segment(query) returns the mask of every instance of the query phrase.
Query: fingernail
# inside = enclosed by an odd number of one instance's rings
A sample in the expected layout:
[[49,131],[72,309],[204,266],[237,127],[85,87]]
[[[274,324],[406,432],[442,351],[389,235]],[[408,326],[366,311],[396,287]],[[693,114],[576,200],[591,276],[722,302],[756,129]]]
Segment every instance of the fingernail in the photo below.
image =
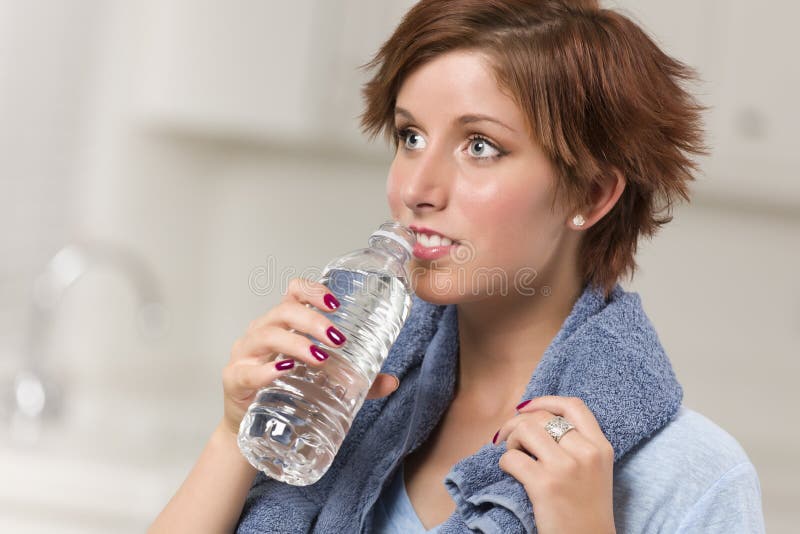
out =
[[341,305],[334,295],[333,295],[329,293],[325,295],[324,300],[325,304],[330,308],[335,310],[336,309]]
[[326,330],[328,336],[334,343],[338,345],[343,343],[346,339],[344,335],[338,330],[332,326]]
[[499,435],[499,429],[494,436],[492,441],[494,445],[495,443],[496,445],[496,441]]
[[330,356],[326,352],[315,345],[310,345],[310,351],[314,357],[320,361],[323,361]]
[[289,360],[284,360],[276,363],[275,365],[276,369],[281,370],[285,370],[290,369],[294,367],[294,360],[288,359]]
[[515,409],[518,411],[519,410],[525,406],[530,402],[531,402],[531,399],[527,400],[526,400],[517,405]]

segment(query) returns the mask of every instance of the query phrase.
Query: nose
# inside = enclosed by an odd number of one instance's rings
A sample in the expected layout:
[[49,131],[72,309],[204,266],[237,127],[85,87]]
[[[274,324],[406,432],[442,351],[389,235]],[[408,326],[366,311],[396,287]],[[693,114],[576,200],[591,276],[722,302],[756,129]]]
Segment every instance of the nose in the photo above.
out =
[[421,213],[427,211],[438,211],[444,209],[448,202],[453,169],[445,154],[437,153],[429,147],[425,152],[408,158],[402,168],[404,174],[401,178],[402,186],[402,200],[407,207],[416,213]]

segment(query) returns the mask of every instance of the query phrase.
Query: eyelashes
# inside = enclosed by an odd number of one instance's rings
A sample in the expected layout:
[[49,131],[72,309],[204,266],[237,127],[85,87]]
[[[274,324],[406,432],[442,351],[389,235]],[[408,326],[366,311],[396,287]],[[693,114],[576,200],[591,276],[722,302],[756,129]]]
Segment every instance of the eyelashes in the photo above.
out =
[[[478,133],[472,133],[466,138],[469,142],[467,148],[468,155],[475,160],[484,161],[492,161],[500,158],[508,154],[508,151],[504,150],[497,144],[487,137]],[[412,151],[419,150],[425,146],[423,141],[423,146],[418,148],[408,146],[408,139],[412,136],[418,136],[424,140],[420,134],[408,127],[395,127],[393,134],[395,145],[399,148],[406,151]],[[493,154],[488,155],[477,155],[471,152],[470,148],[480,145],[484,148],[488,147]]]
[[409,148],[405,144],[411,135],[420,135],[407,128],[399,128],[401,129],[396,129],[394,135],[396,144],[404,143],[404,148]]
[[474,156],[479,159],[483,159],[494,160],[506,155],[508,153],[500,149],[497,145],[487,138],[479,134],[473,134],[468,137],[470,141],[470,146],[473,146],[473,143],[481,143],[490,147],[495,153],[489,156]]

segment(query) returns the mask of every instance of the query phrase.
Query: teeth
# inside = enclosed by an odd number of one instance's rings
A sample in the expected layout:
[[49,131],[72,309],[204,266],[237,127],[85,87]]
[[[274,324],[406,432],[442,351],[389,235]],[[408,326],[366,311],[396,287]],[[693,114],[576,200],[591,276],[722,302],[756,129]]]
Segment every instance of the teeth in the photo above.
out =
[[437,235],[429,236],[422,234],[416,234],[417,240],[422,246],[427,247],[444,246],[448,246],[453,244],[452,240],[446,237],[441,237]]

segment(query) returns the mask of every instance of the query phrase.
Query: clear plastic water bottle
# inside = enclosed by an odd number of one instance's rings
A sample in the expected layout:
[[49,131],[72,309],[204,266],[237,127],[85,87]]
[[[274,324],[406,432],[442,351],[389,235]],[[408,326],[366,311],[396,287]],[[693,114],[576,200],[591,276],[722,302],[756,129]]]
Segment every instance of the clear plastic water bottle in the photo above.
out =
[[[341,306],[327,315],[348,340],[341,347],[324,349],[331,355],[322,367],[311,367],[297,360],[293,369],[259,391],[241,423],[238,438],[239,447],[250,463],[270,477],[297,486],[311,485],[321,478],[330,466],[388,353],[410,312],[413,292],[409,280],[408,265],[415,241],[414,232],[397,222],[387,221],[369,237],[369,248],[356,250],[329,263],[324,269],[318,281],[329,288],[339,301]],[[307,335],[315,344],[319,341]]]

